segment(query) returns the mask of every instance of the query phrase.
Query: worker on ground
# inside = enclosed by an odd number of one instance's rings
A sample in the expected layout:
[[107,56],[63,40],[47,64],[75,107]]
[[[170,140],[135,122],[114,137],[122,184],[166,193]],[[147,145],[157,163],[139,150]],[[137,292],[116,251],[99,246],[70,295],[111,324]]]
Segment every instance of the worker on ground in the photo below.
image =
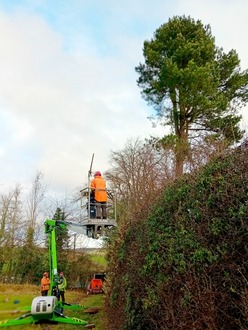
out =
[[90,187],[94,194],[94,199],[96,203],[96,215],[97,219],[107,219],[107,198],[106,183],[105,179],[101,176],[101,173],[102,172],[98,171],[94,174],[94,178],[91,182]]
[[48,274],[48,272],[44,272],[43,276],[41,280],[41,295],[43,296],[47,296],[48,294],[48,292],[50,288],[50,280]]
[[65,293],[67,285],[67,281],[65,277],[64,278],[64,273],[62,272],[60,272],[60,278],[58,286],[58,299],[59,301],[61,296],[62,303],[65,303]]

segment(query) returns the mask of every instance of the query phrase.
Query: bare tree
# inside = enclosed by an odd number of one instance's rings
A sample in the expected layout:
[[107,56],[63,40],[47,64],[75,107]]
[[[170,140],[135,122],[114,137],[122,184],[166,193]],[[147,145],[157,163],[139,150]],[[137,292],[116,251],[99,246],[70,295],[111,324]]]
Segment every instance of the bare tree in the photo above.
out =
[[16,247],[20,244],[22,237],[23,232],[21,228],[22,210],[21,191],[21,187],[17,184],[15,188],[10,190],[9,193],[1,194],[0,199],[0,245],[1,252],[0,263],[1,272],[5,279],[8,280],[10,279],[13,269],[16,256]]
[[45,193],[46,189],[46,187],[42,181],[43,181],[43,175],[39,170],[36,174],[32,183],[32,187],[30,192],[27,198],[27,206],[26,210],[27,226],[27,243],[31,245],[33,245],[34,241],[34,234],[35,228],[37,224],[38,218],[41,211],[41,208]]
[[18,184],[14,189],[12,189],[7,193],[0,195],[0,246],[6,245],[6,244],[12,247],[16,244],[17,238],[21,238],[20,231],[20,224],[22,216],[21,188]]
[[137,139],[128,141],[123,150],[116,152],[112,152],[110,157],[111,169],[105,174],[109,185],[111,185],[113,189],[116,189],[118,202],[119,216],[120,219],[120,214],[123,221],[128,221],[131,217],[133,215],[147,208],[154,200],[158,192],[171,177],[173,173],[171,165],[170,154],[165,150],[161,151],[157,150],[149,143],[143,142],[138,137]]
[[65,219],[68,220],[72,221],[76,220],[77,222],[80,217],[80,193],[78,189],[77,196],[75,192],[74,195],[70,196],[60,196],[56,195],[50,196],[50,197],[46,204],[46,215],[48,218],[52,218],[57,209],[58,208],[59,208],[63,211]]

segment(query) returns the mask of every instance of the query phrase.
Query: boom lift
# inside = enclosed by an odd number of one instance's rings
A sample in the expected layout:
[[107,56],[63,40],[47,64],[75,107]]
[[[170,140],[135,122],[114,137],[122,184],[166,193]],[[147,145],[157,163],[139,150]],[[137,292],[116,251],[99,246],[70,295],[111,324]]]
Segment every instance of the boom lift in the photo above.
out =
[[57,228],[65,229],[65,228],[78,233],[83,233],[83,226],[72,222],[49,219],[45,221],[45,232],[48,236],[49,254],[50,276],[51,285],[49,294],[51,296],[39,296],[34,298],[32,302],[31,309],[29,312],[16,319],[3,321],[0,322],[0,327],[38,323],[43,321],[65,323],[79,325],[84,325],[85,328],[91,329],[95,327],[93,324],[88,324],[88,322],[84,320],[73,317],[69,317],[63,314],[63,309],[67,308],[75,310],[82,310],[87,308],[79,305],[63,303],[57,300],[59,279],[57,267],[56,237],[55,230]]
[[96,219],[96,203],[94,199],[91,194],[90,184],[91,180],[93,160],[95,155],[93,153],[90,168],[88,172],[88,186],[80,191],[81,195],[81,207],[83,211],[83,215],[82,220],[79,222],[86,227],[86,234],[88,237],[98,239],[96,238],[107,236],[109,231],[115,227],[117,227],[116,216],[116,198],[115,194],[111,191],[107,189],[108,198],[107,207],[107,219]]

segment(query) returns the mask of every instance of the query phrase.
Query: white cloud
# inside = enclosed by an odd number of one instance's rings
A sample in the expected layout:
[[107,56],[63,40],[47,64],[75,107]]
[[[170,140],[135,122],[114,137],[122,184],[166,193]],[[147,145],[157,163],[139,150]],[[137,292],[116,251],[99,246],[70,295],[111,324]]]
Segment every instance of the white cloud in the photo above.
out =
[[[31,10],[29,6],[17,8],[10,13],[0,12],[0,29],[1,33],[0,48],[0,121],[2,129],[0,147],[0,165],[4,183],[29,180],[38,169],[43,172],[52,189],[59,190],[70,190],[86,181],[92,154],[95,153],[94,168],[103,171],[109,168],[109,155],[111,150],[120,150],[129,137],[147,137],[151,134],[156,135],[159,131],[154,129],[147,118],[152,110],[141,98],[136,82],[137,76],[134,69],[142,59],[142,49],[144,40],[152,37],[154,31],[170,17],[185,14],[201,20],[206,24],[210,24],[218,45],[223,46],[225,51],[235,48],[240,56],[244,68],[248,65],[247,55],[248,51],[244,35],[248,25],[245,15],[248,4],[241,0],[231,1],[208,2],[192,0],[169,2],[160,0],[141,2],[126,1],[124,5],[110,1],[105,2],[103,7],[97,7],[97,3],[86,2],[83,6],[73,0],[66,12],[63,8],[64,1],[59,2],[60,7],[56,9],[56,3],[42,11]],[[99,15],[104,14],[103,20],[91,25],[93,21],[93,11],[85,8],[86,4],[99,9]],[[47,12],[55,18],[53,22],[43,15]],[[42,7],[43,1],[34,3]],[[87,16],[88,11],[92,17]]]
[[[139,95],[134,95],[135,80],[132,87],[126,73],[127,66],[117,59],[105,59],[94,57],[86,52],[66,53],[63,49],[62,37],[51,30],[44,20],[38,17],[33,17],[23,13],[12,16],[6,16],[2,14],[0,27],[5,33],[1,42],[0,53],[1,58],[0,65],[2,72],[0,79],[0,97],[13,121],[9,129],[9,135],[13,137],[8,149],[10,153],[14,150],[16,141],[25,148],[25,144],[36,144],[38,149],[43,151],[35,155],[35,166],[45,174],[46,179],[56,187],[67,186],[71,188],[76,185],[81,183],[83,175],[87,175],[87,171],[92,153],[96,153],[97,167],[103,170],[107,169],[108,156],[110,149],[118,148],[126,140],[129,135],[143,133],[144,128],[149,128],[144,112],[140,104],[133,101],[139,99]],[[34,170],[34,162],[28,163],[23,159],[19,159],[19,165],[25,167],[28,176]],[[16,163],[12,163],[12,170],[14,174]],[[142,122],[140,129],[138,124]]]

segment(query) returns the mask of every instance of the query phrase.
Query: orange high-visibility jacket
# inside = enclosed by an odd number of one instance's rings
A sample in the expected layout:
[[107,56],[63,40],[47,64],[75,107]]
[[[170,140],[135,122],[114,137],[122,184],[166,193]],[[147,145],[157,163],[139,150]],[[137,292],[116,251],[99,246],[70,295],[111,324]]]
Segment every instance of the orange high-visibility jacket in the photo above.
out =
[[45,275],[41,280],[41,291],[45,290],[49,290],[50,286],[50,279],[45,277]]
[[107,202],[107,201],[106,182],[104,178],[100,176],[95,176],[95,177],[91,182],[90,188],[94,190],[94,197],[97,202]]

